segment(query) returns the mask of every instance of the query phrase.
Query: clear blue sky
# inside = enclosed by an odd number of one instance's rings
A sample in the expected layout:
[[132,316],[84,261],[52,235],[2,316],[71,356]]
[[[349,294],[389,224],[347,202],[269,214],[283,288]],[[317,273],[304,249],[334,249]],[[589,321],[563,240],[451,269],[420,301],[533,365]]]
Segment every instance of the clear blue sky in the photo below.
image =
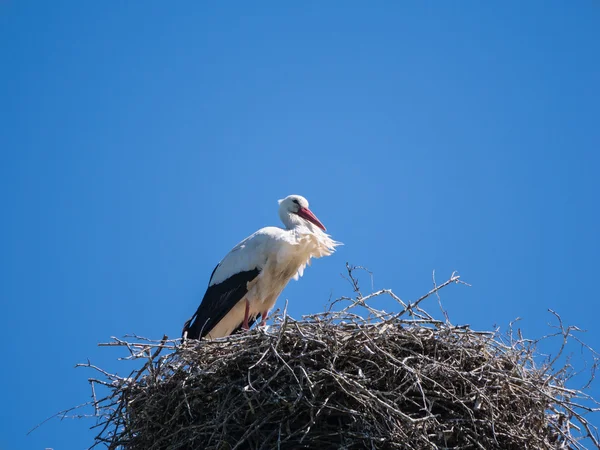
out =
[[441,282],[456,268],[473,287],[451,286],[441,295],[453,321],[486,330],[521,316],[526,336],[539,337],[547,331],[548,307],[561,313],[565,321],[589,330],[583,339],[599,347],[597,281],[600,220],[598,210],[600,147],[600,5],[595,1],[419,2],[289,2],[228,2],[228,6],[196,2],[88,2],[4,0],[0,2],[0,274],[2,347],[0,450],[81,449],[92,443],[91,421],[52,421],[26,438],[25,431],[56,411],[89,400],[88,372],[72,366],[87,359],[111,370],[122,370],[116,350],[100,349],[95,344],[131,332],[152,337],[176,336],[201,299],[213,266],[239,241],[262,226],[278,224],[276,200],[292,193],[303,194],[334,237],[346,244],[334,256],[316,261],[299,282],[292,282],[282,296],[294,316],[319,311],[330,297],[351,292],[340,276],[346,260],[373,270],[375,288],[390,288],[407,301],[429,290],[434,268]]

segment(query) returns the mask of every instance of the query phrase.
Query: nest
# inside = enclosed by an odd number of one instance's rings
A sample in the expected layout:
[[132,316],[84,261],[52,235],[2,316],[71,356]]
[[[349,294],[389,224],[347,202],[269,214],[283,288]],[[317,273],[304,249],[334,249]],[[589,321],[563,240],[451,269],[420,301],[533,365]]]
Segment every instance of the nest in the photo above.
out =
[[[386,289],[363,298],[355,284],[357,296],[344,307],[294,320],[285,313],[275,316],[273,326],[211,341],[150,340],[138,338],[133,342],[117,339],[106,345],[127,347],[130,359],[142,358],[146,363],[127,377],[119,377],[87,363],[103,375],[91,380],[99,429],[95,445],[103,444],[112,449],[140,450],[177,449],[279,449],[533,449],[584,448],[582,441],[598,446],[597,432],[583,416],[593,409],[583,405],[590,397],[565,385],[570,376],[567,367],[556,368],[558,358],[538,365],[535,342],[517,337],[502,337],[496,332],[477,332],[466,326],[452,326],[448,320],[437,320],[419,307],[421,301],[448,284],[460,281],[456,275],[418,300],[408,305]],[[391,314],[371,308],[366,301],[380,295],[390,295],[400,303],[402,311]],[[98,383],[108,390],[105,397],[97,399]],[[572,330],[561,328],[557,333],[566,338]]]

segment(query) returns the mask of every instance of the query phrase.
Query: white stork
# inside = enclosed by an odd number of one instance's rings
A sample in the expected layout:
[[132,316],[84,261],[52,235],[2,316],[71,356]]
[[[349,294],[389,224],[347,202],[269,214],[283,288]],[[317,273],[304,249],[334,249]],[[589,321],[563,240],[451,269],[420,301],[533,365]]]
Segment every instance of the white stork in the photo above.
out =
[[298,279],[311,259],[330,255],[340,243],[333,240],[325,232],[325,227],[310,210],[308,201],[300,195],[291,195],[279,201],[279,216],[286,228],[268,227],[262,228],[235,246],[216,267],[211,276],[207,290],[197,311],[184,325],[182,334],[183,338],[198,339],[205,336],[210,339],[227,336],[243,328],[247,330],[255,321],[259,314],[261,318],[261,327],[265,325],[268,313],[291,278]]

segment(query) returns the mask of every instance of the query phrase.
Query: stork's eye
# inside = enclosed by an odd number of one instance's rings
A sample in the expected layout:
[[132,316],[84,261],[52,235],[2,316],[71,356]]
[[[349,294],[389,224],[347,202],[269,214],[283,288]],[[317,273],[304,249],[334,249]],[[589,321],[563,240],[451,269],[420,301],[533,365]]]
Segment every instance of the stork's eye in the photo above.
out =
[[299,201],[296,199],[294,199],[293,202],[294,203],[298,205],[299,205]]

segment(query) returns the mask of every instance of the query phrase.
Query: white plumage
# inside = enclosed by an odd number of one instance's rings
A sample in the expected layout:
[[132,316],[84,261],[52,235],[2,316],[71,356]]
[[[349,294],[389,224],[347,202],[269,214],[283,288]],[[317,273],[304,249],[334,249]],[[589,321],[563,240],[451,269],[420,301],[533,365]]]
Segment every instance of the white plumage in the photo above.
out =
[[264,227],[241,242],[230,251],[215,269],[210,279],[209,286],[200,306],[192,318],[184,325],[183,334],[196,339],[200,337],[216,338],[229,335],[241,327],[246,328],[261,314],[263,325],[270,310],[291,278],[297,279],[302,276],[306,265],[310,265],[311,258],[318,258],[332,254],[339,243],[330,238],[325,232],[325,228],[308,207],[308,202],[303,196],[291,195],[280,201],[279,215],[286,228]]

